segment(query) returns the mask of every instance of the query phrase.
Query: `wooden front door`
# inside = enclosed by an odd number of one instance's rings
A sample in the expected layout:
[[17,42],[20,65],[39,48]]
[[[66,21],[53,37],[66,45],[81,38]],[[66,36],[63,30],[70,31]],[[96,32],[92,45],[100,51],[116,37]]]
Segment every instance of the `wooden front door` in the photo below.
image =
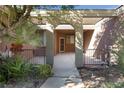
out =
[[64,37],[60,37],[59,40],[59,51],[60,53],[65,52],[65,38]]

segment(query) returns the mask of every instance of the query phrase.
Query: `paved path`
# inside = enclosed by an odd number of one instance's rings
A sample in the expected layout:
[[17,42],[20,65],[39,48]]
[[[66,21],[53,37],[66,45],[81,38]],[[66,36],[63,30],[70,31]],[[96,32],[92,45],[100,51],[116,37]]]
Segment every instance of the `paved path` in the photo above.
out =
[[[40,87],[43,88],[59,88],[64,87],[67,79],[72,77],[73,78],[72,80],[77,83],[81,82],[80,76],[78,71],[75,66],[75,57],[74,57],[75,55],[71,53],[67,53],[69,54],[60,54],[54,57],[54,64],[53,66],[54,76],[47,79],[45,83]],[[79,78],[74,78],[74,77],[78,77]]]

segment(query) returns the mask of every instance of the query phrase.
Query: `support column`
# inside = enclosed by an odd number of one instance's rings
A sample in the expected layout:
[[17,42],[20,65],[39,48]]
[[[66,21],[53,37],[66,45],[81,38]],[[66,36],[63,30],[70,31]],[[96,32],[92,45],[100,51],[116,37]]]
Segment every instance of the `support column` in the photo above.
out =
[[52,27],[53,26],[49,24],[48,26],[47,24],[46,38],[46,64],[48,64],[52,66],[53,66],[54,60],[54,31]]
[[[81,23],[79,26],[75,28],[75,63],[76,67],[80,68],[81,67],[83,66],[83,26]],[[76,28],[77,28],[77,29],[76,30]]]

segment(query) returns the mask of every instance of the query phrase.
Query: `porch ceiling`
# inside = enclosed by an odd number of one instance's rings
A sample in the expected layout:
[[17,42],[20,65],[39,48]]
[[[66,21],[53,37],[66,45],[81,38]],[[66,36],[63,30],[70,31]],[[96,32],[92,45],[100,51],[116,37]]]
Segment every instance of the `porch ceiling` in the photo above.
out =
[[73,30],[54,30],[58,32],[56,33],[68,34],[75,34],[75,31]]
[[[70,31],[74,31],[74,29],[72,25],[66,24],[62,24],[58,25],[55,29],[57,31],[58,30],[62,31],[65,30],[66,32],[66,30]],[[86,30],[94,30],[95,26],[96,25],[83,25],[83,29]],[[46,29],[46,25],[36,25],[40,28],[38,29],[44,29],[45,30]]]
[[[56,30],[61,30],[59,31],[64,30],[74,30],[73,26],[72,26],[68,24],[62,24],[58,25],[55,29]],[[93,30],[94,30],[94,25],[83,25],[83,29],[86,30],[90,30],[88,29]],[[87,23],[88,23],[88,22],[87,21]],[[93,23],[93,22],[92,21],[92,23]]]

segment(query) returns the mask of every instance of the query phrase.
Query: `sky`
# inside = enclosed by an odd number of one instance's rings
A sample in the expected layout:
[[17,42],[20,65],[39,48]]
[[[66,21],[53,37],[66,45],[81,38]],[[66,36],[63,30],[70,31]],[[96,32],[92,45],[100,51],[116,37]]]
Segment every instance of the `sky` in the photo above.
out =
[[117,9],[115,8],[119,7],[119,5],[81,5],[74,7],[77,9]]
[[[75,4],[74,9],[115,9],[119,7],[119,5],[76,5]],[[48,6],[50,5],[44,6],[46,5],[40,5],[42,6],[37,6],[37,9],[43,9],[47,10],[45,9],[50,10],[59,10],[61,6],[59,5],[52,5]]]

